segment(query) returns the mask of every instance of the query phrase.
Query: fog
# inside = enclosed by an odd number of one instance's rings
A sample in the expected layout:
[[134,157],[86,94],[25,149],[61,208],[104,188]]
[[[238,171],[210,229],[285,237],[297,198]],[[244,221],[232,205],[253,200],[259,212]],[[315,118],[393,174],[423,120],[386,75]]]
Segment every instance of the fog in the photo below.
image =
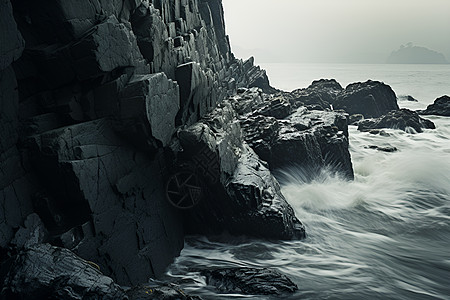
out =
[[246,58],[253,54],[258,62],[323,62],[384,63],[391,52],[398,49],[402,44],[411,43],[443,53],[450,61],[450,0],[276,0],[223,0],[227,30],[234,54],[241,58]]

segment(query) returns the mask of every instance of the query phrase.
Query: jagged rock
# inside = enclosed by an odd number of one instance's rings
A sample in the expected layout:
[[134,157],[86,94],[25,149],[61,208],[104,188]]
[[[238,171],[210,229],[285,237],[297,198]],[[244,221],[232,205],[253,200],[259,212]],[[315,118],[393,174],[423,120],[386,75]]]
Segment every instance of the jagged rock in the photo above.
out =
[[410,128],[414,130],[413,133],[417,132],[419,133],[423,131],[423,129],[435,129],[435,126],[433,122],[429,120],[421,118],[416,112],[406,109],[401,109],[396,111],[392,111],[385,115],[379,118],[375,119],[369,119],[363,120],[358,123],[358,130],[363,131],[369,131],[373,129],[390,128],[399,129],[404,131],[411,132]]
[[285,95],[289,100],[293,106],[297,107],[305,105],[314,106],[315,109],[326,110],[330,110],[332,104],[335,100],[338,94],[343,91],[342,86],[334,79],[321,79],[319,80],[313,81],[311,85],[305,89],[301,89],[295,90],[290,93],[286,93]]
[[426,110],[419,111],[418,110],[419,114],[426,115],[435,115],[446,116],[450,116],[450,97],[446,95],[443,96],[438,98],[434,101],[434,103],[429,105],[426,109]]
[[13,14],[11,3],[9,0],[0,0],[0,35],[1,39],[0,48],[0,71],[5,69],[12,64],[11,63],[19,58],[24,48],[25,44],[20,32],[17,29],[17,25],[14,19]]
[[126,27],[123,23],[119,23],[115,16],[111,16],[102,23],[94,27],[89,34],[70,47],[70,55],[73,61],[73,66],[79,79],[84,80],[98,76],[106,72],[110,72],[119,67],[125,67],[134,66],[141,69],[139,73],[145,74],[150,72],[150,68],[146,66],[136,44],[136,38],[131,30]]
[[130,300],[149,300],[153,299],[158,300],[201,300],[202,298],[195,296],[191,296],[186,294],[181,288],[176,285],[172,284],[167,284],[165,285],[140,285],[133,288],[127,291],[127,295]]
[[46,242],[48,233],[44,225],[41,220],[36,213],[31,214],[25,219],[24,226],[19,229],[16,233],[14,239],[10,242],[19,249]]
[[183,246],[183,232],[181,226],[181,216],[166,202],[164,178],[167,174],[167,163],[162,153],[156,155],[154,159],[130,146],[112,130],[111,122],[102,119],[50,131],[33,137],[30,142],[35,150],[35,166],[44,182],[54,198],[47,201],[53,216],[57,214],[59,222],[52,230],[58,232],[66,232],[72,228],[80,227],[80,242],[70,246],[80,257],[97,262],[107,275],[113,277],[119,284],[135,284],[146,281],[148,277],[161,274]]
[[217,97],[215,93],[213,76],[211,72],[205,73],[201,68],[199,64],[193,62],[178,66],[176,70],[176,80],[180,87],[180,96],[181,108],[177,120],[177,125],[185,124],[187,125],[191,125],[197,121],[213,108],[216,104]]
[[191,231],[199,233],[226,231],[233,233],[269,238],[291,239],[304,237],[304,228],[281,193],[279,184],[255,153],[242,140],[240,127],[234,110],[229,102],[225,101],[198,123],[179,132],[179,138],[183,151],[180,155],[197,163],[196,167],[200,168],[202,172],[208,175],[205,179],[208,191],[211,195],[206,197],[194,210],[188,213],[187,224]]
[[256,114],[261,115],[268,117],[273,117],[277,119],[283,119],[290,115],[292,112],[292,108],[291,104],[287,100],[282,97],[276,97],[274,98],[270,98],[270,100],[265,103],[267,105],[264,105],[255,112]]
[[[258,95],[245,90],[231,101],[238,111],[245,112],[250,112],[241,116],[241,124],[246,142],[252,147],[259,157],[268,163],[271,170],[295,166],[310,168],[320,168],[326,164],[330,164],[343,173],[349,179],[353,179],[353,170],[348,147],[348,130],[347,117],[345,113],[309,110],[304,107],[300,107],[291,111],[291,105],[282,105],[291,97],[278,96],[274,99],[270,98],[263,101],[258,100],[254,102],[247,98]],[[252,102],[255,111],[251,112]]]
[[334,109],[342,109],[351,115],[354,114],[361,114],[368,118],[378,117],[392,110],[397,110],[399,109],[396,96],[391,87],[381,82],[369,80],[363,83],[354,83],[347,86],[344,91],[338,94],[336,98],[332,103]]
[[214,286],[222,293],[235,293],[251,295],[276,295],[291,294],[298,290],[297,285],[291,281],[288,277],[274,270],[265,268],[261,269],[249,268],[229,268],[225,269],[201,270],[201,274],[206,277],[207,284]]
[[121,126],[125,127],[122,130],[132,133],[141,131],[144,128],[148,128],[148,133],[143,136],[134,138],[143,141],[153,138],[160,142],[163,146],[167,146],[175,130],[175,118],[180,108],[180,98],[178,85],[174,82],[166,77],[164,73],[158,73],[156,74],[134,76],[122,91],[119,102],[118,117],[121,121]]
[[248,81],[247,86],[251,88],[254,87],[259,88],[265,93],[271,94],[279,91],[271,86],[270,85],[269,80],[265,70],[263,70],[258,66],[254,66],[254,57],[250,57],[246,62],[245,60],[243,67]]
[[32,246],[21,252],[4,266],[4,278],[0,278],[3,288],[0,295],[0,299],[127,299],[125,292],[121,287],[114,283],[112,279],[103,275],[97,268],[94,263],[86,261],[78,257],[66,249],[51,246],[46,244]]

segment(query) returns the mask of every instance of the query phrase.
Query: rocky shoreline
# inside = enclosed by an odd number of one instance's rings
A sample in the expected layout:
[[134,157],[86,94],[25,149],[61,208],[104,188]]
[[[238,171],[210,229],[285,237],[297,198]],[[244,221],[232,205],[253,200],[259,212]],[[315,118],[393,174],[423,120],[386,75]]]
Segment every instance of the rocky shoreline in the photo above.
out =
[[[348,142],[348,125],[352,123],[367,131],[386,127],[419,132],[435,125],[414,112],[399,109],[396,96],[388,85],[374,81],[352,84],[344,88],[334,80],[317,80],[307,88],[287,93],[271,87],[265,71],[254,65],[253,58],[244,61],[234,58],[225,30],[221,0],[93,1],[87,4],[59,0],[52,4],[3,0],[0,4],[1,59],[0,64],[0,264],[1,299],[34,297],[68,299],[159,299],[164,294],[170,299],[196,299],[169,285],[158,287],[144,285],[150,277],[158,277],[181,251],[185,234],[214,234],[223,232],[269,239],[303,239],[306,235],[304,227],[281,192],[279,183],[271,172],[294,165],[314,171],[328,165],[350,181],[354,177]],[[229,279],[217,279],[218,274],[235,274],[241,282],[221,285],[239,287],[248,275],[263,274],[261,291],[279,290],[271,284],[281,283],[281,289],[292,293],[297,287],[281,274],[264,270],[216,270],[208,275],[216,282]],[[441,98],[429,112],[447,105]]]

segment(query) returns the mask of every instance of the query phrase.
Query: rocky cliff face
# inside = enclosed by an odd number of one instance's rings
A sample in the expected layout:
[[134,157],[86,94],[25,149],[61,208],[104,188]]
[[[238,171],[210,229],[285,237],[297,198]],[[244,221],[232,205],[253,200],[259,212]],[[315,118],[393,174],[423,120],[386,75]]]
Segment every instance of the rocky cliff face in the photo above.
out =
[[[111,276],[119,283],[128,285],[146,281],[148,277],[161,274],[182,248],[184,234],[183,213],[170,205],[166,198],[166,182],[178,169],[177,158],[184,149],[175,137],[178,130],[195,124],[240,87],[258,86],[268,92],[272,91],[264,71],[253,65],[253,59],[244,62],[233,57],[225,31],[221,0],[140,0],[88,1],[60,0],[39,2],[28,0],[0,0],[0,117],[0,252],[2,259],[15,254],[17,250],[32,243],[47,242],[70,249],[83,258],[97,263],[105,274]],[[265,194],[261,186],[256,197],[258,211],[250,214],[254,217],[247,222],[257,229],[258,219],[263,218],[262,208],[273,213],[268,218],[281,227],[279,233],[271,232],[270,237],[291,238],[304,236],[303,228],[280,193],[278,184],[267,169],[256,172],[255,177],[241,184],[244,176],[238,177],[248,159],[258,163],[259,159],[247,146],[233,144],[248,155],[227,155],[233,162],[220,161],[221,180],[217,183],[226,200],[233,204],[240,197],[247,201],[253,200],[248,195],[258,182],[267,179],[272,194]],[[237,208],[255,209],[248,202],[222,213],[224,220],[216,230],[239,227],[239,221],[229,217]],[[240,143],[240,127],[236,133],[225,132],[234,143]],[[209,145],[213,154],[218,155],[224,148]],[[243,211],[240,219],[247,217]]]

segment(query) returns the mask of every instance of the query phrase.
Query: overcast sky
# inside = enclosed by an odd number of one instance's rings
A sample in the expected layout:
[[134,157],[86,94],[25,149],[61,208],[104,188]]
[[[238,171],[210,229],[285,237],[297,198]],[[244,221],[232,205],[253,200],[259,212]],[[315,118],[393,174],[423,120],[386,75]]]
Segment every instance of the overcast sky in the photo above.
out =
[[404,44],[411,42],[418,46],[423,46],[442,53],[450,60],[450,0],[223,0],[227,30],[233,51],[238,57],[243,58],[253,55],[260,62],[384,62],[389,54]]

